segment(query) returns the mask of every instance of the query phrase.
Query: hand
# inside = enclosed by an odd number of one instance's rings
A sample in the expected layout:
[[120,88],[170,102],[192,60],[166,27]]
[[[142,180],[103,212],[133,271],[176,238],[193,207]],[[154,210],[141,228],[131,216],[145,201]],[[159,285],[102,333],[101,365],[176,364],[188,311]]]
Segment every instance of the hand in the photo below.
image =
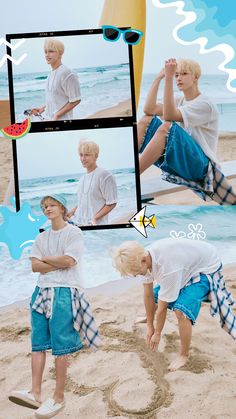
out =
[[52,119],[54,121],[60,120],[58,119],[60,118],[57,113],[55,113]]
[[151,338],[150,341],[149,345],[151,350],[155,352],[158,350],[159,342],[160,344],[161,335],[156,333],[154,333]]
[[146,341],[148,345],[150,345],[150,341],[154,333],[154,327],[152,325],[148,325],[150,326],[147,326],[147,330]]
[[156,80],[162,80],[165,76],[165,70],[163,67],[158,74],[157,73]]
[[177,67],[177,63],[176,59],[172,58],[171,58],[165,61],[165,76],[168,77],[168,76],[170,77],[174,77]]
[[91,221],[92,226],[93,225],[97,225],[97,221],[94,217]]
[[69,211],[66,215],[66,219],[70,219],[73,215],[74,217],[75,212],[76,211],[73,210]]
[[39,114],[43,113],[45,109],[45,107],[40,107],[42,108],[32,108],[31,111],[30,115],[34,115],[37,116]]

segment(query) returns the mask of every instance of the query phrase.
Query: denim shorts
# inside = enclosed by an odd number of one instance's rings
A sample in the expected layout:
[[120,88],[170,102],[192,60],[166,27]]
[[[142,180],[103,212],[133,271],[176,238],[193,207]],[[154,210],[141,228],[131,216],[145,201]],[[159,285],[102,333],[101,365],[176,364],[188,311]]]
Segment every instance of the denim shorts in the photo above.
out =
[[[167,137],[165,152],[154,164],[162,170],[172,175],[179,176],[187,180],[202,181],[207,173],[209,161],[208,157],[204,153],[198,144],[184,129],[175,122],[173,122]],[[156,132],[158,128],[162,125],[163,121],[156,116],[154,116],[151,121],[144,136],[144,139],[139,152],[142,153]]]
[[[191,320],[193,324],[195,323],[201,308],[201,302],[208,301],[208,295],[210,291],[210,286],[209,281],[206,275],[201,273],[200,276],[200,281],[196,283],[186,286],[180,290],[180,293],[176,301],[168,303],[168,309],[173,310],[178,310],[182,312],[187,318]],[[160,285],[156,285],[153,290],[155,303],[158,303],[158,296],[160,288]]]
[[30,306],[31,308],[31,334],[32,352],[45,351],[52,348],[52,354],[56,356],[69,354],[80,350],[83,346],[78,332],[73,328],[73,320],[70,288],[62,287],[54,287],[54,294],[52,312],[51,318],[47,319],[45,315],[41,314],[34,310],[32,310],[32,306],[37,296],[39,289],[37,286],[33,292]]

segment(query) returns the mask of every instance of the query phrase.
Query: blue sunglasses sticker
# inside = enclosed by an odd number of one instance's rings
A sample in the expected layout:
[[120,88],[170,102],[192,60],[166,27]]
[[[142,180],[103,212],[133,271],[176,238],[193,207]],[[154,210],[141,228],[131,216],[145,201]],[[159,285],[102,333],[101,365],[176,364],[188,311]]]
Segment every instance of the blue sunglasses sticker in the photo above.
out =
[[134,45],[138,44],[140,40],[143,35],[143,32],[139,30],[130,28],[131,29],[121,29],[114,26],[107,25],[103,25],[105,26],[102,26],[103,32],[103,36],[105,40],[110,42],[114,42],[118,41],[122,33],[124,42],[130,45]]

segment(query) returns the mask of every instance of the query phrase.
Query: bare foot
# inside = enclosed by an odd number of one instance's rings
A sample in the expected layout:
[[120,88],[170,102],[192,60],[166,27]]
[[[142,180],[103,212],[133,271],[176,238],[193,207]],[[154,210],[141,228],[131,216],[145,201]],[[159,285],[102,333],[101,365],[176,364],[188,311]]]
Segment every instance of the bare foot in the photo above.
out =
[[147,323],[147,319],[145,315],[144,317],[137,317],[134,323],[134,324]]
[[180,368],[185,365],[188,359],[188,356],[179,355],[170,365],[168,368],[169,371],[175,371],[179,369]]

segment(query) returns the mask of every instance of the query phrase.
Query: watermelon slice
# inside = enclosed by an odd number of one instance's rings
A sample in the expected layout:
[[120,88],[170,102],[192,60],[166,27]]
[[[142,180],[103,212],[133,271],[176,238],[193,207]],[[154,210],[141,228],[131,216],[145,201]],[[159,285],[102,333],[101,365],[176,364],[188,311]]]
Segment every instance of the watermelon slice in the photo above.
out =
[[21,123],[16,123],[1,129],[2,134],[6,137],[12,139],[17,139],[21,138],[26,135],[29,131],[31,126],[31,122],[29,118],[27,118]]

